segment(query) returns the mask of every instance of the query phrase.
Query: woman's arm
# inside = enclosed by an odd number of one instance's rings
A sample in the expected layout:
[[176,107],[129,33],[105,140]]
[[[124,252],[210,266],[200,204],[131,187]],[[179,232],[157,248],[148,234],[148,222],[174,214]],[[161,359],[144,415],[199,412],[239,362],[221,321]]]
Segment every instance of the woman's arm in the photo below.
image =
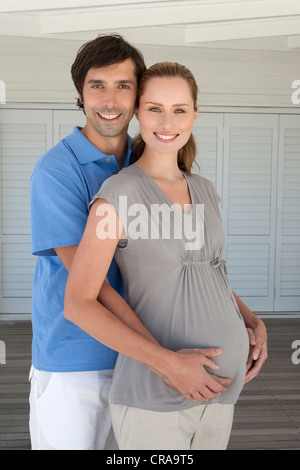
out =
[[256,316],[242,301],[237,295],[233,292],[235,298],[239,309],[249,333],[250,343],[250,353],[248,366],[248,370],[246,375],[246,379],[245,383],[250,381],[257,376],[261,369],[268,356],[267,341],[267,331],[263,321]]
[[92,206],[85,231],[80,244],[76,250],[72,261],[65,293],[65,317],[102,343],[119,352],[129,356],[146,364],[166,381],[170,385],[175,388],[187,398],[200,401],[217,395],[226,390],[227,380],[222,380],[207,373],[204,366],[216,371],[218,366],[209,358],[218,356],[222,351],[213,348],[208,350],[195,350],[187,354],[167,350],[159,345],[141,323],[135,314],[124,301],[105,281],[119,238],[115,237],[101,239],[97,236],[98,222],[104,223],[104,217],[97,216],[97,208],[107,201],[97,200]]
[[[132,312],[129,306],[125,301],[110,285],[106,277],[98,296],[98,301],[124,322],[127,315],[128,317],[128,321],[140,334],[145,336],[150,340],[156,343],[156,341],[150,333]],[[70,246],[58,247],[54,249],[56,253],[64,265],[67,271],[70,272],[71,266],[78,247],[77,245]]]
[[[116,316],[131,327],[147,338],[157,344],[157,342],[150,333],[138,319],[137,317],[122,297],[118,294],[116,290],[111,287],[107,278],[106,278],[101,287],[97,300],[105,307],[109,310]],[[59,247],[54,249],[56,253],[64,265],[67,271],[70,272],[71,266],[78,247],[76,244],[72,246]]]

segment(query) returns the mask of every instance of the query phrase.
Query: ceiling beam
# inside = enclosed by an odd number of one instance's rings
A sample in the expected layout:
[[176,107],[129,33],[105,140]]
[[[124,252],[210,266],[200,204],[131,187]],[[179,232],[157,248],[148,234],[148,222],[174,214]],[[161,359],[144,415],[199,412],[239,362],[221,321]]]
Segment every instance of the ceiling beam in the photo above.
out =
[[244,39],[267,38],[282,36],[296,35],[299,34],[300,28],[300,17],[298,18],[271,20],[242,21],[238,22],[216,23],[208,25],[203,25],[191,26],[186,29],[185,40],[186,44],[190,45],[192,44],[209,42],[214,41],[222,41]]
[[[87,0],[53,0],[10,0],[7,6],[0,6],[0,36],[14,36],[77,39],[82,35],[95,34],[102,32],[120,32],[130,41],[136,44],[146,44],[172,46],[189,46],[224,41],[247,40],[263,38],[285,37],[287,50],[299,49],[300,15],[300,1],[288,0],[279,1],[253,0],[219,0],[181,1],[168,1],[154,0],[150,2],[135,0]],[[1,13],[1,9],[15,8],[22,5],[28,9],[39,6],[46,10],[51,6],[56,8],[59,3],[64,12],[59,11],[37,14]],[[67,11],[65,6],[75,7],[84,4],[87,8],[96,3],[98,7],[90,11],[82,9],[80,14],[73,10]],[[292,12],[299,12],[298,16],[290,16]],[[289,15],[281,17],[276,15],[284,14]]]
[[[142,27],[144,28],[119,29],[118,32],[130,42],[134,44],[144,45],[163,46],[185,46],[186,40],[186,33],[185,28],[167,27]],[[111,31],[103,31],[106,32],[113,32]]]
[[40,19],[36,17],[28,15],[23,15],[19,14],[15,15],[10,14],[0,13],[0,31],[1,36],[39,37],[41,36]]
[[[203,44],[199,43],[186,43],[186,32],[185,28],[167,27],[149,27],[147,28],[124,28],[117,31],[131,43],[144,48],[145,46],[154,47],[175,47],[178,52],[179,49],[186,50],[185,54],[187,54],[187,50],[196,47],[205,47],[205,49],[219,49],[257,51],[288,51],[292,52],[299,50],[300,38],[296,41],[297,36],[292,36],[293,41],[289,45],[289,36],[273,37],[246,38],[237,40],[226,40],[220,41],[218,36],[214,41],[203,41]],[[79,41],[86,42],[95,38],[99,35],[99,31],[92,31],[76,33],[64,33],[55,35],[55,38],[73,41]],[[101,30],[101,33],[106,34],[114,32],[110,30]]]
[[101,29],[104,24],[106,29],[115,29],[135,27],[158,26],[170,25],[204,23],[213,22],[251,20],[259,18],[272,18],[296,15],[300,15],[300,0],[275,0],[271,3],[267,0],[220,3],[212,3],[194,2],[189,0],[184,2],[173,2],[172,7],[165,2],[156,4],[142,3],[136,6],[130,5],[123,9],[118,6],[101,7],[92,12],[83,12],[64,15],[55,14],[42,16],[41,21],[42,34],[52,34],[77,31],[77,32]]
[[186,5],[195,8],[199,7],[206,11],[212,8],[220,9],[222,4],[224,9],[233,9],[240,8],[243,10],[247,10],[251,9],[257,12],[257,17],[264,15],[263,11],[267,11],[268,16],[288,15],[299,14],[299,0],[272,0],[272,3],[268,0],[175,0],[153,0],[149,1],[133,0],[41,0],[9,0],[9,2],[2,1],[0,5],[0,13],[27,12],[39,12],[57,10],[78,9],[110,7],[116,5],[120,6],[145,5],[159,4],[164,5],[172,3],[172,8],[178,4],[184,8]]
[[34,12],[42,12],[54,10],[81,9],[118,5],[121,6],[126,6],[144,4],[162,4],[173,3],[172,8],[175,3],[183,5],[189,3],[197,6],[199,5],[205,8],[213,4],[219,5],[233,3],[234,8],[238,3],[243,4],[245,9],[251,3],[256,3],[259,9],[265,3],[267,8],[273,8],[273,3],[276,9],[279,5],[280,7],[290,11],[296,7],[297,7],[298,0],[275,0],[272,2],[272,6],[268,5],[267,6],[268,0],[180,0],[153,0],[149,1],[145,0],[41,0],[9,0],[9,2],[2,1],[0,4],[0,13]]
[[[118,5],[124,5],[124,6],[140,4],[142,0],[41,0],[9,0],[9,2],[3,2],[0,5],[0,13],[32,12],[37,11],[44,12],[42,11],[60,10],[80,8],[88,8]],[[144,2],[147,3],[162,3],[162,0],[151,0],[151,2]],[[173,0],[163,0],[166,2],[170,2]]]

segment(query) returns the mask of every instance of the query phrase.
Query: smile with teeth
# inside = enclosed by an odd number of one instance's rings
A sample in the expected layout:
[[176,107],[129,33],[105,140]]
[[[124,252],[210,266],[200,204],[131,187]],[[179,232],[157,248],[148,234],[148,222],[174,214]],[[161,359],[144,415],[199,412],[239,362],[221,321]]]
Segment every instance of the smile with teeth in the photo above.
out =
[[158,139],[163,141],[168,142],[175,140],[179,134],[174,134],[170,135],[164,134],[154,133],[154,134]]
[[102,114],[98,113],[98,114],[102,119],[111,121],[112,120],[113,120],[120,116],[120,114]]

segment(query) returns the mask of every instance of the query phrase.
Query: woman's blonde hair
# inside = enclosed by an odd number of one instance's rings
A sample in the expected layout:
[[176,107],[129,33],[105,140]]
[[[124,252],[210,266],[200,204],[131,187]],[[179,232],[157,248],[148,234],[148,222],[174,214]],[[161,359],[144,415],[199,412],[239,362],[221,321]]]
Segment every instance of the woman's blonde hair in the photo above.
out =
[[[139,84],[137,95],[136,107],[139,107],[141,97],[145,91],[146,86],[149,80],[153,78],[172,77],[179,77],[184,79],[188,83],[194,103],[195,112],[197,109],[198,87],[194,76],[191,71],[181,64],[170,62],[161,62],[156,64],[155,64],[146,70]],[[189,175],[196,156],[196,144],[192,133],[188,141],[178,152],[178,167]],[[145,143],[142,138],[141,133],[132,140],[132,147],[137,160],[142,154],[145,147]]]

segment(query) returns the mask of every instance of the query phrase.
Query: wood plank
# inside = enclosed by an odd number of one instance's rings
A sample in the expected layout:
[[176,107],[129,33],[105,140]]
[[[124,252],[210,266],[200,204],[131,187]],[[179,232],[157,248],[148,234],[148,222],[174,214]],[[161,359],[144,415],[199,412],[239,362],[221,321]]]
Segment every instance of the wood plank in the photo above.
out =
[[[300,365],[293,365],[291,358],[293,351],[291,347],[293,341],[300,340],[300,319],[267,319],[266,323],[269,337],[269,358],[259,376],[245,387],[236,406],[233,428],[228,450],[300,450]],[[0,450],[30,450],[30,439],[28,426],[29,406],[28,402],[29,390],[28,376],[31,362],[31,322],[0,322],[0,339],[5,342],[7,351],[7,365],[0,365]]]
[[30,322],[0,322],[0,339],[6,343],[6,365],[0,365],[0,450],[30,450],[29,424],[29,405],[28,401],[29,393],[29,386],[28,379],[31,362],[31,341],[32,335]]

